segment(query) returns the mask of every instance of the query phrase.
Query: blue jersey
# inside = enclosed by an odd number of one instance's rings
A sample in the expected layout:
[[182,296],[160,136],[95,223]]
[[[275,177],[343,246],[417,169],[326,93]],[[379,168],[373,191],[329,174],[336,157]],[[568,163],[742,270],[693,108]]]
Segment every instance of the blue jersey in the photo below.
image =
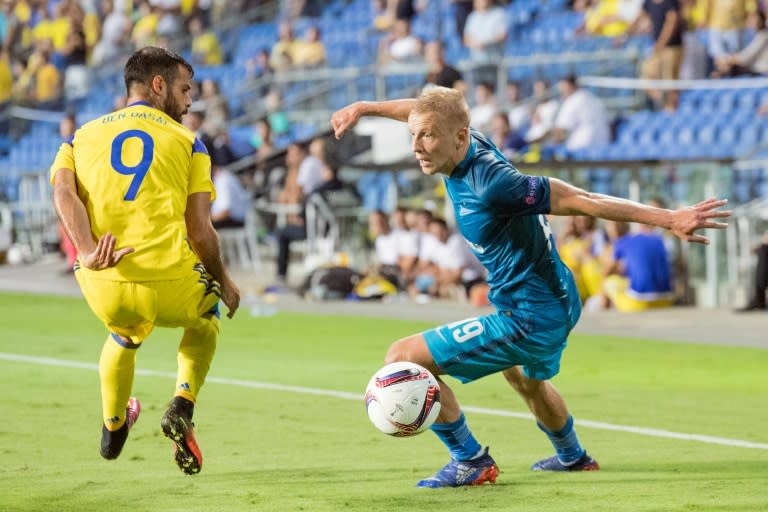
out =
[[533,326],[552,321],[574,324],[578,317],[580,305],[572,275],[558,255],[550,228],[544,215],[550,211],[550,184],[548,178],[521,174],[486,137],[472,129],[470,133],[470,145],[465,158],[459,163],[450,176],[444,179],[448,195],[453,203],[458,228],[480,261],[488,269],[489,299],[498,310],[514,312],[529,321],[529,325]]
[[662,236],[656,233],[636,233],[623,236],[614,243],[614,259],[624,263],[626,276],[629,280],[629,293],[634,297],[641,300],[655,300],[668,297],[672,291],[672,283],[667,253]]

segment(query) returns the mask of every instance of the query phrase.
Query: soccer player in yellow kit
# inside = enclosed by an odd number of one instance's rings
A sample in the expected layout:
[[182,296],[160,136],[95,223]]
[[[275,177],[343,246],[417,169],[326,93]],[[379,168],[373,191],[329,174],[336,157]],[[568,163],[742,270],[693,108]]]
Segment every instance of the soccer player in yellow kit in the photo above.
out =
[[178,352],[178,372],[175,395],[161,422],[162,431],[175,443],[175,461],[183,472],[193,475],[201,470],[202,456],[193,433],[192,412],[215,350],[219,329],[219,298],[227,306],[230,319],[239,306],[239,291],[222,263],[217,236],[210,219],[210,204],[215,195],[210,173],[210,159],[204,145],[180,123],[191,102],[192,66],[178,55],[162,48],[146,47],[134,53],[125,65],[124,75],[128,97],[128,106],[83,125],[59,150],[51,169],[55,206],[64,228],[79,252],[74,274],[91,309],[110,330],[99,361],[103,415],[101,455],[108,460],[118,457],[141,408],[131,395],[137,350],[155,326],[185,328]]

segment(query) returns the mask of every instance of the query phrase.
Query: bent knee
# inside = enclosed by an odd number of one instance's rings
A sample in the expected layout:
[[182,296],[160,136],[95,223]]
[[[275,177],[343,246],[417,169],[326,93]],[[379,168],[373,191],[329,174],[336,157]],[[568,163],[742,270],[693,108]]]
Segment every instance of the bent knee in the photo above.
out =
[[391,344],[385,356],[385,364],[389,364],[404,361],[413,361],[406,338]]
[[416,335],[402,339],[391,344],[385,356],[385,364],[397,362],[407,361],[415,363],[425,367],[434,372],[436,368],[433,358],[422,335]]
[[503,374],[508,383],[512,386],[514,390],[523,396],[533,396],[541,392],[542,386],[546,386],[546,381],[537,380],[526,377],[520,367],[513,367],[504,371]]

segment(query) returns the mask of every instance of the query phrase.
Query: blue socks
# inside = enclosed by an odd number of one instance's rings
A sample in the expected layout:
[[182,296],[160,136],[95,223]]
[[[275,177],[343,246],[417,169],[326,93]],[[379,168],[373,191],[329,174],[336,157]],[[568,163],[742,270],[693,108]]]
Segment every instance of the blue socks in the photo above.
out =
[[458,420],[452,423],[442,424],[434,423],[431,429],[448,448],[452,457],[457,460],[464,461],[470,460],[482,453],[482,448],[468,428],[463,411]]
[[575,430],[573,417],[570,415],[565,425],[559,432],[553,432],[549,430],[541,423],[537,422],[538,427],[546,434],[555,449],[558,460],[565,466],[571,465],[578,461],[586,452],[580,444]]

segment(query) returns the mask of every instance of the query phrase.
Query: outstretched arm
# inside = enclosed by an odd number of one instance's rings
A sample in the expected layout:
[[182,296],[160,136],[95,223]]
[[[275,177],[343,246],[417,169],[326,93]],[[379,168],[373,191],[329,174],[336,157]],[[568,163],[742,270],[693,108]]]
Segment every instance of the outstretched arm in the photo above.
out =
[[107,233],[95,241],[91,228],[90,220],[85,206],[77,194],[76,190],[75,174],[69,169],[61,168],[54,174],[54,205],[59,218],[66,233],[77,250],[82,265],[92,270],[100,270],[115,266],[126,255],[134,252],[134,248],[123,248],[115,250],[116,240],[111,233]]
[[332,114],[331,123],[335,136],[338,140],[345,133],[354,127],[361,117],[368,116],[384,117],[400,121],[406,122],[411,111],[415,104],[416,99],[402,99],[400,100],[395,100],[376,102],[370,102],[364,101],[353,103]]
[[726,204],[728,200],[711,198],[691,206],[675,210],[663,209],[641,204],[630,200],[588,192],[557,179],[550,178],[550,201],[551,213],[555,215],[587,215],[615,221],[635,222],[665,228],[681,239],[690,242],[708,244],[709,240],[706,236],[695,234],[697,229],[725,229],[728,224],[711,220],[730,217],[732,211],[716,211],[714,210]]

